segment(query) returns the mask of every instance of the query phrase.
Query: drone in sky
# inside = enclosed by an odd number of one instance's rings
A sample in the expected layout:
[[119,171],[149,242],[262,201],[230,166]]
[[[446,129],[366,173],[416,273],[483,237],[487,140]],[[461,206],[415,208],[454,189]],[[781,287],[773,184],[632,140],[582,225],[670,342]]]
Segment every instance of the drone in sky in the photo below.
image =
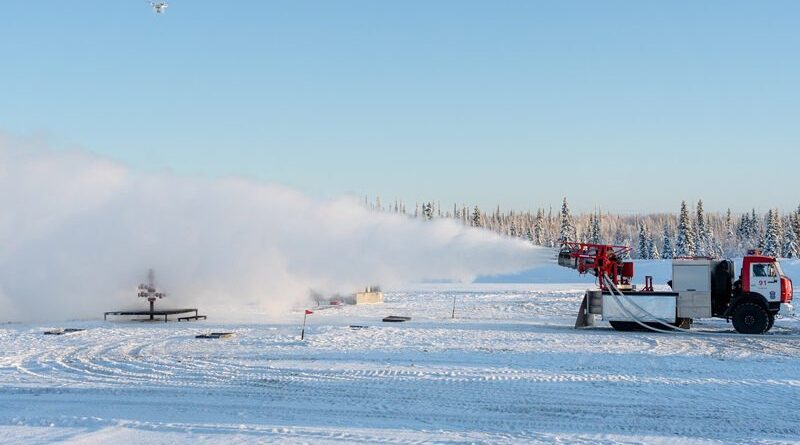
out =
[[165,13],[169,5],[166,1],[149,1],[149,3],[151,7],[156,14],[161,14]]

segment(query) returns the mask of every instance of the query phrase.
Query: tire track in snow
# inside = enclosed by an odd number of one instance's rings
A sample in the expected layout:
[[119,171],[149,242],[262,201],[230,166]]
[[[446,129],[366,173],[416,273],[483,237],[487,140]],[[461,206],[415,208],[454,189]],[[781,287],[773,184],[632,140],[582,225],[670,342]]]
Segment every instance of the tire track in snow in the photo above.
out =
[[[205,329],[178,325],[160,326],[103,325],[80,336],[44,339],[40,330],[2,332],[0,365],[19,372],[0,374],[4,402],[24,406],[36,402],[35,394],[60,411],[102,417],[110,414],[95,412],[109,402],[78,389],[110,388],[114,398],[157,411],[166,400],[189,402],[193,409],[166,422],[127,421],[130,428],[177,430],[188,428],[223,432],[239,429],[280,437],[317,437],[310,432],[284,436],[259,427],[268,424],[299,425],[320,420],[349,429],[338,433],[338,440],[374,442],[375,435],[352,433],[353,428],[397,428],[416,431],[448,430],[462,435],[481,430],[497,441],[537,437],[533,432],[561,432],[675,435],[747,441],[761,437],[783,439],[800,437],[800,427],[784,414],[799,411],[800,374],[795,364],[800,356],[799,342],[791,337],[675,336],[646,333],[620,333],[604,330],[576,331],[569,329],[573,314],[563,315],[574,297],[567,294],[531,301],[512,293],[475,294],[470,320],[445,321],[428,318],[399,327],[375,327],[358,331],[337,325],[311,326],[309,340],[300,344],[287,329],[265,326],[245,327],[231,340],[212,342],[194,340],[193,335]],[[349,313],[375,314],[393,310],[391,304],[386,307],[351,307],[329,317],[349,320]],[[425,297],[407,294],[403,306],[418,311],[425,307]],[[746,421],[748,412],[761,412],[772,421],[754,423]],[[555,325],[536,324],[536,312]],[[218,420],[212,424],[195,418],[199,413]],[[198,389],[211,401],[193,399]],[[493,301],[497,303],[481,310],[481,303]]]

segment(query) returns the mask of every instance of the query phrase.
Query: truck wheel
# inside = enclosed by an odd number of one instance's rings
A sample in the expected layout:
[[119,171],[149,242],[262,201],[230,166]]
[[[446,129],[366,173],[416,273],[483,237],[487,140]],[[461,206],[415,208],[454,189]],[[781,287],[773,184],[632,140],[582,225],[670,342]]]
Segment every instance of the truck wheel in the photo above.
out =
[[773,327],[775,319],[775,314],[773,313],[769,313],[769,319],[768,326],[766,331],[769,331]]
[[764,334],[769,328],[770,318],[768,313],[764,308],[757,304],[753,303],[742,303],[735,308],[733,312],[732,321],[734,327],[737,332],[747,334]]
[[672,325],[674,326],[683,329],[690,329],[693,321],[691,318],[678,318],[676,322]]

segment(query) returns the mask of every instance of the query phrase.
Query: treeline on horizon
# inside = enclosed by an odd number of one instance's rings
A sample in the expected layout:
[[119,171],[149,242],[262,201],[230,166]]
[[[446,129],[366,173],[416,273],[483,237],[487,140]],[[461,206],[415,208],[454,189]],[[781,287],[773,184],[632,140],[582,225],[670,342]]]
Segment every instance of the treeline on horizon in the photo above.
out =
[[687,256],[740,257],[751,249],[759,249],[766,255],[785,258],[798,258],[798,240],[800,233],[800,206],[794,211],[782,214],[777,208],[762,214],[752,211],[735,215],[729,210],[723,213],[704,211],[702,199],[691,208],[683,200],[677,212],[635,215],[617,215],[601,212],[572,215],[566,197],[559,211],[540,209],[534,212],[501,211],[499,206],[491,211],[485,211],[476,206],[455,206],[445,208],[434,202],[417,203],[410,212],[402,201],[395,201],[389,205],[383,205],[378,197],[373,201],[365,197],[365,205],[373,210],[404,214],[410,217],[426,220],[441,218],[455,219],[465,225],[484,228],[506,236],[525,239],[536,245],[558,248],[564,240],[629,246],[633,248],[632,257],[638,259],[668,259]]

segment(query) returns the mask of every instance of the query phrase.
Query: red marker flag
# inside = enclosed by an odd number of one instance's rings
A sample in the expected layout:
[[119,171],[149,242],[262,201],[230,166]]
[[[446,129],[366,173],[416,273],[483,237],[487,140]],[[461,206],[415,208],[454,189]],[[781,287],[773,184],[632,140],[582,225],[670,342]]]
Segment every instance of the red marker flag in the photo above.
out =
[[303,324],[301,332],[301,340],[305,339],[304,338],[304,333],[307,315],[312,314],[313,314],[313,311],[306,309],[304,313]]

